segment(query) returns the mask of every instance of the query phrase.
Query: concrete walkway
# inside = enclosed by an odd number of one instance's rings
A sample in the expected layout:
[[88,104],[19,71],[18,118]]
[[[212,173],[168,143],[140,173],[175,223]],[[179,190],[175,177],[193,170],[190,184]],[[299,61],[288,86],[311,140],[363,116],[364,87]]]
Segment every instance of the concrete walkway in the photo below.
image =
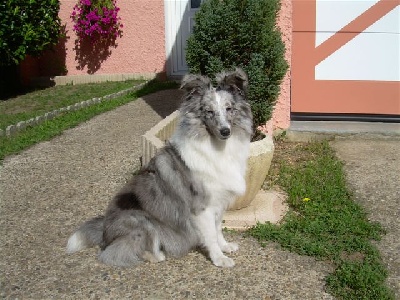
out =
[[400,140],[393,135],[393,139],[388,139],[387,133],[383,139],[368,139],[362,138],[340,139],[336,139],[332,144],[337,153],[338,157],[345,162],[345,169],[350,188],[354,193],[355,201],[361,204],[366,210],[371,221],[379,222],[388,231],[376,245],[380,251],[384,262],[389,272],[388,281],[388,285],[395,291],[396,299],[400,299]]
[[[180,91],[170,90],[147,96],[95,118],[47,142],[40,143],[18,155],[6,158],[0,170],[0,259],[1,281],[0,294],[3,298],[36,299],[224,299],[334,299],[324,291],[324,277],[333,270],[329,264],[281,250],[270,242],[264,249],[252,238],[244,237],[238,233],[230,233],[226,238],[240,242],[239,252],[232,255],[237,265],[231,269],[221,269],[213,266],[207,258],[195,252],[180,260],[170,259],[159,264],[146,263],[136,268],[124,269],[105,266],[96,260],[96,249],[89,249],[70,256],[65,253],[65,247],[68,237],[81,222],[103,212],[109,200],[130,175],[140,166],[139,136],[176,108],[181,96]],[[387,226],[389,233],[380,244],[391,273],[390,283],[395,286],[399,260],[395,235],[399,233],[395,223],[398,218],[399,196],[398,192],[399,156],[394,147],[400,150],[400,141],[392,142],[388,147],[381,147],[382,143],[371,141],[370,146],[365,146],[365,159],[357,160],[361,147],[357,144],[345,147],[340,144],[336,144],[343,159],[349,159],[346,169],[360,201],[365,198],[364,202],[385,201],[385,205],[370,206],[377,219]],[[380,178],[375,185],[365,182],[371,192],[364,190],[363,177],[373,180],[374,174]],[[386,158],[377,164],[367,150]],[[384,173],[386,163],[394,168],[389,172]]]

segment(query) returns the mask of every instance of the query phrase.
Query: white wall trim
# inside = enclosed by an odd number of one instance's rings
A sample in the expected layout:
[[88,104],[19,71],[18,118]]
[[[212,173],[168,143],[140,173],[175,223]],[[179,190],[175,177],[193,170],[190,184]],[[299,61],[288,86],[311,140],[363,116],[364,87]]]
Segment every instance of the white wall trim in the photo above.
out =
[[31,85],[38,86],[45,86],[75,84],[96,83],[100,82],[113,81],[140,80],[149,80],[153,79],[157,77],[157,73],[121,73],[117,74],[95,74],[91,75],[87,74],[83,75],[68,75],[64,76],[42,77],[37,77],[32,79]]

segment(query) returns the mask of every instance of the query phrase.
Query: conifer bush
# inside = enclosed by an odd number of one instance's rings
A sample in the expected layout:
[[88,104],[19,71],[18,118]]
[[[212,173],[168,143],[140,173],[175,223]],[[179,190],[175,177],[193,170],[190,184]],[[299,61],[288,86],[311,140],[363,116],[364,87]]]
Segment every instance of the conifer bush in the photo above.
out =
[[247,96],[251,104],[254,117],[254,123],[255,129],[270,119],[275,104],[280,91],[280,83],[286,73],[288,65],[284,58],[285,48],[280,32],[276,25],[276,20],[280,5],[280,0],[207,0],[201,6],[195,17],[195,23],[192,34],[188,40],[186,52],[186,59],[190,72],[203,74],[214,78],[216,73],[226,69],[243,68],[249,78],[248,92]]

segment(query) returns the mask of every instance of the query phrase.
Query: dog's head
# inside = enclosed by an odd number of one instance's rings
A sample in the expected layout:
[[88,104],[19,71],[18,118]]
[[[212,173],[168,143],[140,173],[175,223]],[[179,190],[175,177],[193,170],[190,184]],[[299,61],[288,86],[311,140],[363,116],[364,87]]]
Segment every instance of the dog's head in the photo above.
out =
[[201,75],[189,74],[183,78],[181,88],[185,90],[184,102],[180,110],[187,119],[187,124],[191,125],[200,124],[204,128],[212,135],[221,140],[226,140],[231,136],[234,129],[239,128],[251,135],[252,118],[250,106],[246,100],[246,91],[248,83],[248,79],[246,73],[242,70],[238,68],[234,71],[226,72],[222,72],[216,75],[217,87],[213,86],[209,78]]

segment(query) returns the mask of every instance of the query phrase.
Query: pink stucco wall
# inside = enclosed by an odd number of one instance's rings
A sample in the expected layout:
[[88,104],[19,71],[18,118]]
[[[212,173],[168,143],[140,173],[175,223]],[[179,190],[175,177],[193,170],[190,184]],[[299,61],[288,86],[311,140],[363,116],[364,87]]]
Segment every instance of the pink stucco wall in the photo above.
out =
[[264,127],[263,125],[263,131],[267,133],[272,134],[274,130],[279,129],[287,129],[290,125],[290,108],[291,86],[291,68],[292,46],[292,0],[281,0],[281,9],[279,13],[278,20],[278,26],[280,29],[282,34],[282,38],[285,44],[286,49],[285,58],[289,65],[289,68],[281,84],[281,92],[275,107],[272,118]]
[[[106,59],[102,60],[98,68],[93,74],[128,73],[156,73],[165,72],[165,41],[164,18],[164,0],[153,0],[149,1],[139,0],[117,0],[117,4],[121,9],[119,13],[122,19],[123,29],[123,36],[116,41],[117,47],[108,49],[112,52]],[[60,16],[62,24],[66,24],[67,37],[66,44],[66,53],[65,62],[67,71],[67,75],[80,75],[92,73],[85,65],[80,71],[79,62],[76,58],[76,52],[74,51],[76,36],[73,30],[73,25],[70,17],[73,7],[77,2],[77,0],[60,0]],[[95,52],[92,56],[96,56]]]
[[[123,25],[123,36],[117,39],[117,47],[108,49],[112,51],[106,58],[101,60],[94,70],[81,62],[76,58],[75,44],[76,36],[72,28],[73,26],[70,15],[74,6],[78,0],[60,0],[60,16],[62,24],[66,26],[66,38],[53,53],[47,53],[39,61],[29,58],[26,63],[29,77],[38,76],[71,75],[100,74],[143,73],[164,73],[166,67],[164,15],[164,0],[117,0]],[[263,127],[263,131],[272,134],[275,129],[287,129],[290,125],[291,72],[290,67],[281,85],[281,93],[274,110],[272,119]],[[291,66],[292,48],[292,0],[281,0],[281,8],[278,18],[278,25],[282,33],[282,37],[286,47],[286,60]],[[94,59],[102,55],[95,50],[88,53],[87,58]]]

